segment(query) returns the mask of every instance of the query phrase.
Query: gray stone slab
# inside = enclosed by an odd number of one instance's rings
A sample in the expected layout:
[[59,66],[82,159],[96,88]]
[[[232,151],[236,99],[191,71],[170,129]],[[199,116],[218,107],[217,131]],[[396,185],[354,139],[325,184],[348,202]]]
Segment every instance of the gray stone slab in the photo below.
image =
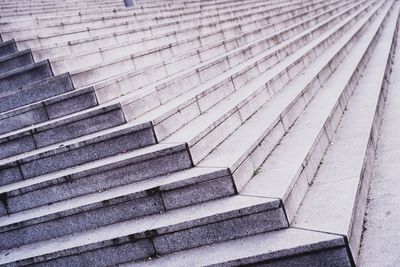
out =
[[9,142],[0,142],[0,158],[4,158],[15,155],[25,152],[33,150],[37,147],[32,136],[30,135],[26,135],[18,139],[7,141]]
[[5,168],[1,168],[0,171],[0,185],[4,185],[16,182],[23,180],[22,176],[18,167],[14,165],[15,166],[6,166]]
[[153,242],[156,249],[157,253],[161,255],[205,245],[234,239],[250,235],[271,231],[287,227],[287,221],[283,209],[279,208],[258,213],[254,213],[223,221],[191,228],[185,230],[154,237]]
[[131,131],[122,132],[119,136],[112,136],[111,138],[103,140],[99,140],[99,142],[89,142],[87,145],[83,144],[80,146],[71,149],[65,148],[56,149],[53,153],[49,153],[42,155],[37,155],[20,160],[20,167],[25,177],[32,177],[41,175],[96,160],[150,145],[155,143],[156,141],[152,127],[149,124],[148,127],[140,129],[135,129],[139,127],[132,127]]
[[0,94],[0,112],[5,112],[5,111],[21,107],[32,103],[38,101],[61,94],[65,93],[74,89],[71,79],[68,73],[55,76],[33,83],[24,86],[16,90],[9,92],[6,94]]
[[[59,175],[48,181],[23,188],[7,193],[7,201],[9,209],[12,213],[55,202],[119,186],[124,185],[188,168],[192,166],[189,154],[185,146],[180,145],[172,148],[163,150],[147,155],[141,155],[146,159],[141,159],[137,157],[130,158],[114,163],[107,164],[105,158],[104,164],[100,167],[76,173],[76,174],[65,176]],[[158,169],[153,167],[158,165]]]
[[125,123],[125,119],[120,109],[112,109],[105,112],[97,114],[93,116],[89,117],[63,124],[61,123],[55,127],[47,127],[41,131],[34,134],[34,138],[38,147],[42,147],[46,146],[67,140],[113,127]]
[[14,53],[0,58],[0,74],[11,70],[25,66],[31,64],[35,63],[34,62],[33,56],[30,50],[29,49],[23,51]]
[[[154,238],[160,237],[165,235],[181,233],[181,236],[187,240],[186,246],[190,248],[202,241],[203,235],[193,235],[186,229],[196,227],[206,233],[210,233],[215,232],[222,227],[227,227],[231,224],[235,225],[235,221],[243,219],[242,221],[250,220],[257,221],[259,214],[268,213],[268,211],[281,210],[283,221],[275,220],[269,217],[266,221],[258,221],[258,226],[246,229],[248,231],[241,231],[237,229],[235,237],[246,236],[258,231],[270,230],[288,226],[282,208],[277,200],[240,197],[234,197],[226,199],[214,201],[200,204],[194,206],[144,217],[95,229],[81,234],[75,234],[43,242],[42,247],[38,248],[35,244],[31,244],[24,247],[9,250],[6,255],[2,257],[3,263],[20,256],[20,259],[28,259],[32,263],[51,259],[73,254],[79,254],[84,253],[93,249],[104,249],[110,246],[110,244],[121,244],[128,241],[132,242],[145,239],[154,242]],[[222,239],[227,238],[234,238],[230,235],[222,234]],[[210,240],[210,236],[204,235],[205,240]],[[16,253],[22,253],[27,252],[17,257]],[[270,224],[269,228],[266,224]]]
[[293,228],[280,230],[251,236],[201,247],[166,255],[148,260],[129,263],[123,265],[120,267],[135,266],[164,266],[175,267],[198,266],[307,266],[350,266],[343,237],[319,232],[316,232]]
[[12,229],[7,230],[0,228],[4,232],[0,233],[0,249],[10,249],[15,247],[45,240],[65,235],[76,233],[106,225],[128,220],[147,215],[159,213],[165,211],[160,195],[156,194],[145,196],[135,195],[122,197],[113,201],[105,201],[96,205],[83,206],[69,211],[35,219],[29,221],[29,225],[25,226],[20,223],[15,230],[12,224],[8,227]]
[[[67,200],[62,203],[56,203],[57,206],[67,206],[64,211],[60,211],[56,213],[50,213],[39,217],[35,216],[35,212],[40,214],[40,209],[32,210],[30,216],[14,219],[11,224],[6,225],[3,220],[3,225],[0,229],[0,246],[4,249],[10,248],[39,241],[94,228],[151,214],[161,213],[167,210],[182,207],[179,204],[175,206],[170,205],[166,208],[165,203],[164,193],[170,191],[175,191],[183,185],[184,190],[190,186],[185,183],[190,183],[191,194],[180,195],[181,200],[190,199],[190,204],[197,204],[209,200],[228,196],[233,194],[233,192],[226,192],[217,190],[213,191],[214,197],[210,197],[211,193],[208,194],[208,199],[196,197],[204,192],[205,178],[210,183],[214,183],[218,185],[220,179],[229,179],[232,187],[232,177],[212,178],[227,174],[221,171],[217,171],[194,177],[189,177],[184,180],[175,182],[167,183],[165,188],[170,188],[170,190],[160,190],[159,186],[151,188],[152,184],[163,183],[163,180],[170,180],[171,176],[179,177],[179,173],[170,176],[158,177],[152,181],[134,184],[128,186],[113,189],[114,194],[105,192],[104,195],[109,197],[91,204],[83,205],[68,210],[68,204],[74,206],[70,200]],[[78,199],[74,201],[80,203],[86,203]],[[121,192],[126,192],[127,194],[120,196]],[[59,207],[52,206],[56,211]],[[91,201],[89,196],[86,201]]]
[[5,118],[4,119],[0,119],[0,134],[8,133],[9,132],[39,123],[43,122],[48,120],[48,115],[46,111],[43,107],[40,107],[36,109],[32,109],[14,116]]
[[0,75],[0,93],[5,92],[19,88],[27,84],[45,79],[53,76],[49,61],[43,61],[37,63],[26,66],[6,72]]
[[56,102],[45,102],[46,108],[48,114],[51,119],[58,118],[64,116],[96,106],[98,104],[97,100],[96,95],[93,90],[88,92],[84,92],[81,94],[76,94],[69,98]]
[[224,175],[226,176],[205,181],[182,187],[170,190],[162,191],[162,195],[164,206],[165,204],[166,209],[170,209],[187,206],[204,201],[208,201],[227,196],[232,195],[236,193],[236,192],[231,175]]
[[16,44],[14,39],[8,41],[0,43],[0,57],[6,56],[10,54],[14,53],[18,51],[17,48]]
[[72,249],[67,251],[63,251],[57,254],[50,256],[47,260],[44,258],[39,258],[32,260],[28,260],[20,262],[22,264],[27,264],[31,266],[44,267],[59,267],[82,266],[105,266],[116,265],[116,264],[139,259],[147,258],[155,255],[154,248],[150,240],[146,239],[135,241],[131,241],[128,239],[123,242],[118,242],[118,240],[111,240],[96,245],[81,252],[80,249]]

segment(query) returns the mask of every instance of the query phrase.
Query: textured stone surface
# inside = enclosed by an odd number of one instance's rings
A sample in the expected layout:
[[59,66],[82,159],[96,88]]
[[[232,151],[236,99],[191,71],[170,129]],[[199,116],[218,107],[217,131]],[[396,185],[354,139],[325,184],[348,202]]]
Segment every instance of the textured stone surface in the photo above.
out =
[[391,46],[400,6],[396,0],[347,0],[264,1],[256,0],[192,1],[136,0],[134,8],[123,8],[123,1],[103,0],[20,1],[2,0],[1,5],[0,29],[4,40],[17,40],[0,44],[0,185],[0,264],[50,266],[106,266],[124,264],[167,266],[225,266],[248,265],[283,266],[355,266],[367,195],[390,70]]
[[18,52],[5,57],[0,58],[0,73],[2,73],[21,67],[34,63],[33,57],[31,52],[30,50],[26,50],[24,51]]
[[10,40],[0,43],[0,56],[6,56],[11,54],[17,52],[17,49],[16,44],[14,40]]
[[16,89],[25,85],[26,84],[44,79],[53,76],[52,71],[50,65],[48,61],[44,61],[26,66],[3,73],[0,76],[0,92],[4,92]]
[[13,91],[6,94],[0,94],[0,111],[2,112],[20,107],[55,95],[70,91],[74,88],[68,74],[61,74],[63,75],[54,76],[43,80],[28,84],[22,87],[18,90]]
[[122,266],[206,266],[210,265],[221,266],[231,266],[262,263],[273,266],[294,266],[291,264],[296,264],[300,266],[306,266],[310,263],[332,266],[351,266],[347,257],[343,239],[342,237],[323,233],[316,232],[293,228],[284,230],[274,231],[269,233],[256,235],[240,239],[202,247],[189,250],[184,252],[180,252],[147,261],[141,261],[137,263],[126,264]]

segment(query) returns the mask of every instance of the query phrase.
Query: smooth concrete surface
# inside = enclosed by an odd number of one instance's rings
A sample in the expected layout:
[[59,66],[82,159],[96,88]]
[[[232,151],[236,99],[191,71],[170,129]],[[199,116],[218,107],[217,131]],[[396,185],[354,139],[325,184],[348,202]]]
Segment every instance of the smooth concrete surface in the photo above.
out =
[[400,128],[400,122],[398,118],[399,112],[398,108],[400,104],[400,63],[400,47],[398,44],[395,53],[386,102],[383,112],[383,120],[379,137],[377,157],[375,164],[374,174],[368,196],[368,201],[359,258],[359,262],[360,266],[398,266],[400,263],[400,238],[399,234],[400,220],[400,198],[398,194],[400,187],[400,175],[398,165],[400,158],[400,140],[398,136]]

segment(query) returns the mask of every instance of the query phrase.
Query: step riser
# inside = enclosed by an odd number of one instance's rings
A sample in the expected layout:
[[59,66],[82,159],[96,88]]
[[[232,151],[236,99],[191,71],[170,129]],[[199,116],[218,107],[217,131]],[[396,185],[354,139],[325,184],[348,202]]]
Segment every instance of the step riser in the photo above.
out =
[[8,71],[34,63],[32,53],[25,53],[15,57],[8,59],[10,60],[0,62],[0,74]]
[[0,44],[0,57],[6,56],[17,52],[18,51],[17,48],[16,44],[14,40],[12,40]]
[[[192,167],[190,156],[185,147],[177,151],[173,152],[162,152],[150,159],[141,161],[135,158],[128,159],[120,162],[108,164],[98,168],[81,172],[74,173],[67,176],[56,178],[21,189],[9,192],[4,199],[8,213],[13,213],[42,205],[91,193],[143,180]],[[119,178],[110,180],[111,176]],[[151,168],[151,166],[158,166],[158,168]],[[45,199],[41,196],[47,196]]]
[[[27,69],[26,71],[21,72],[17,74],[10,74],[14,71],[3,73],[0,79],[0,93],[2,93],[17,89],[27,84],[42,80],[52,76],[52,71],[49,62],[43,63],[45,64],[36,65],[36,67]],[[1,133],[5,133],[2,130]]]
[[6,249],[77,232],[124,221],[148,215],[155,214],[182,207],[233,195],[235,192],[232,180],[230,175],[226,172],[225,176],[219,177],[222,174],[215,174],[216,178],[205,180],[205,177],[194,177],[200,182],[195,182],[186,186],[179,186],[169,185],[166,190],[162,187],[154,188],[140,192],[82,207],[64,212],[42,217],[13,225],[0,228],[0,249]]
[[[44,262],[42,258],[29,259],[21,262],[22,265],[35,263],[46,266],[70,266],[72,261],[76,265],[87,264],[91,265],[102,266],[113,265],[124,262],[142,259],[150,257],[187,249],[220,241],[230,240],[249,235],[271,231],[288,227],[283,210],[281,208],[271,209],[238,217],[233,214],[229,215],[225,218],[220,218],[218,221],[203,225],[196,223],[189,229],[185,229],[172,233],[165,233],[165,230],[159,233],[158,230],[150,231],[146,235],[142,234],[118,238],[107,242],[92,244],[79,249],[80,252],[78,256],[76,250],[65,250],[61,252],[48,255],[46,257],[48,261]],[[132,253],[117,254],[116,251],[129,251]]]

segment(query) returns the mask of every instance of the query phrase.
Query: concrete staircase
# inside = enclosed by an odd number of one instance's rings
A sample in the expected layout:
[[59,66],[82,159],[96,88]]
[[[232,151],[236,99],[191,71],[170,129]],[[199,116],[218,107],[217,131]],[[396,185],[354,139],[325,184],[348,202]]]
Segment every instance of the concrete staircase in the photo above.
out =
[[40,0],[0,0],[0,171],[0,264],[7,266],[185,266],[262,264],[268,266],[355,266],[362,233],[367,194],[374,162],[377,139],[397,37],[400,2],[393,0],[305,0],[301,1],[217,0],[136,0],[134,8],[124,8],[123,1],[99,0]]

